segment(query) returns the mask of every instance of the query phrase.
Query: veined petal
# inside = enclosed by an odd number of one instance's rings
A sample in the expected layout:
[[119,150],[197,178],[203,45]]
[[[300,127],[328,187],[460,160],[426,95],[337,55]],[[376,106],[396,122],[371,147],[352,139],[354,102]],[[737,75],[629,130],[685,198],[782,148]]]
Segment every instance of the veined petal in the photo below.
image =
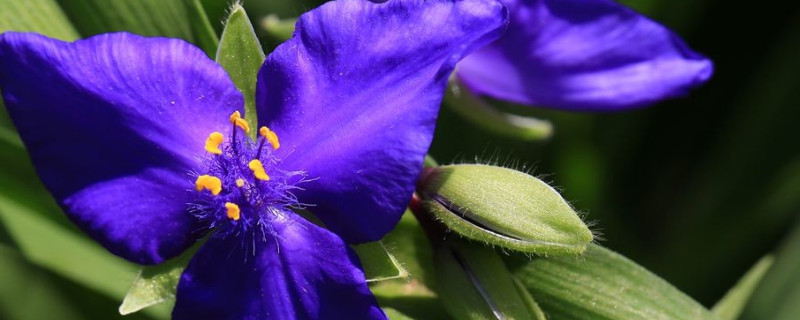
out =
[[194,180],[191,175],[204,151],[204,142],[210,133],[228,128],[227,116],[235,110],[241,110],[243,99],[223,70],[196,48],[181,40],[142,37],[126,33],[108,34],[68,43],[33,34],[6,33],[0,36],[0,86],[6,106],[28,150],[40,177],[71,219],[82,229],[114,253],[138,263],[156,263],[176,255],[193,242],[196,229],[194,217],[185,212]]
[[686,94],[690,89],[706,82],[712,74],[712,64],[708,59],[694,52],[675,34],[663,26],[611,0],[506,0],[511,16],[508,31],[501,39],[467,57],[458,66],[457,75],[473,92],[523,104],[578,110],[613,110],[647,105],[662,99]]
[[357,258],[339,237],[291,213],[273,220],[273,234],[255,235],[250,239],[213,237],[196,254],[184,272],[178,285],[176,305],[173,311],[173,319],[370,319],[386,319],[368,288]]
[[395,225],[411,197],[413,188],[432,138],[436,118],[447,80],[455,64],[468,52],[497,38],[505,26],[506,12],[501,3],[491,0],[391,0],[381,3],[358,0],[340,0],[330,2],[301,16],[293,38],[276,49],[267,59],[259,74],[257,93],[258,120],[274,130],[281,139],[282,166],[288,170],[305,170],[313,181],[303,184],[305,190],[298,193],[301,202],[308,203],[329,228],[351,242],[378,240]]

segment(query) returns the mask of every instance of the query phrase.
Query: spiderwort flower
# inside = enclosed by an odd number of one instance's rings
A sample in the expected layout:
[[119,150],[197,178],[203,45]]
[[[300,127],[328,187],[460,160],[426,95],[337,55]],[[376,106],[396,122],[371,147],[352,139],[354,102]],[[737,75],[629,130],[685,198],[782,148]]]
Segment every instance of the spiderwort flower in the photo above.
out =
[[708,59],[693,51],[675,34],[663,26],[611,0],[503,0],[510,12],[510,23],[506,33],[497,41],[473,53],[458,65],[457,79],[474,93],[521,104],[553,107],[572,110],[605,111],[644,106],[665,98],[683,95],[690,89],[706,82],[712,74],[712,64]]
[[[113,253],[142,264],[158,263],[177,255],[210,230],[215,232],[190,261],[179,282],[174,319],[282,319],[286,318],[369,319],[385,317],[367,287],[358,261],[344,242],[377,241],[395,225],[408,202],[431,140],[439,104],[450,72],[466,53],[499,37],[508,17],[501,3],[491,0],[393,0],[383,3],[355,0],[338,0],[301,15],[294,37],[269,54],[257,78],[257,124],[242,110],[243,98],[222,68],[196,48],[180,40],[142,37],[125,33],[105,34],[69,44],[26,32],[0,35],[0,85],[7,108],[43,181],[74,223]],[[292,211],[303,207],[323,221],[330,231],[311,223]],[[244,132],[258,130],[258,140],[252,141]]]

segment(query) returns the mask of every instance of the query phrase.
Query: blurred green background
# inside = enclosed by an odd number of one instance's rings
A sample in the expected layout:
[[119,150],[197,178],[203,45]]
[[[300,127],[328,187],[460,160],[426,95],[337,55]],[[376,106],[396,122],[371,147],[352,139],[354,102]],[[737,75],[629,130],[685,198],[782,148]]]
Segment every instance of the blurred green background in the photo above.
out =
[[[625,255],[658,274],[708,307],[712,305],[763,255],[774,250],[797,222],[800,211],[800,16],[800,3],[785,1],[762,5],[740,0],[624,0],[629,5],[676,30],[695,49],[715,61],[716,73],[710,82],[686,98],[668,101],[649,108],[621,113],[590,114],[564,112],[498,104],[501,109],[553,121],[556,134],[547,142],[530,142],[510,139],[484,131],[444,107],[431,153],[440,163],[486,161],[534,169],[533,173],[556,185],[573,205],[597,223],[595,230],[602,232],[602,244]],[[0,272],[0,319],[66,319],[107,318],[115,313],[136,267],[112,256],[90,261],[100,249],[69,224],[40,185],[4,111],[0,113]],[[182,37],[198,44],[204,41],[198,34],[192,0],[159,1],[95,0],[40,0],[30,1],[0,0],[0,30],[31,30],[68,40],[116,30],[130,30],[140,34]],[[260,28],[262,18],[271,13],[288,19],[316,6],[319,1],[249,0],[243,3],[267,49],[279,43]],[[202,0],[201,4],[218,35],[221,30],[227,1]],[[164,317],[169,311],[169,305],[125,318],[144,319]]]

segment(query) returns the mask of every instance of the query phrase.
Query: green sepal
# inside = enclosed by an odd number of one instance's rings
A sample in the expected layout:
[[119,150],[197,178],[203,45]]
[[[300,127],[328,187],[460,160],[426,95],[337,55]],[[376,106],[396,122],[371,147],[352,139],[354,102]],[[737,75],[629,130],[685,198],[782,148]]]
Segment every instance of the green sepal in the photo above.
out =
[[375,282],[408,277],[408,272],[403,268],[401,264],[393,255],[389,253],[381,242],[371,242],[366,244],[353,245],[352,247],[359,257],[363,269],[368,282]]
[[593,239],[593,235],[587,226],[573,209],[561,196],[557,191],[542,181],[530,175],[511,169],[485,165],[465,164],[444,166],[426,169],[419,184],[419,193],[422,197],[424,207],[449,228],[466,237],[493,245],[515,250],[546,255],[557,254],[578,254],[584,251],[586,247]]
[[598,245],[590,245],[582,256],[539,258],[529,261],[527,257],[517,257],[510,259],[507,264],[514,275],[532,295],[551,319],[577,319],[654,320],[663,319],[676,320],[685,319],[698,320],[718,318],[697,302],[651,272],[622,256]]
[[489,132],[505,137],[528,141],[537,141],[549,139],[552,135],[554,130],[550,121],[504,112],[492,106],[481,98],[476,96],[463,87],[455,80],[451,80],[444,98],[444,105],[457,114],[481,128]]
[[243,7],[237,3],[233,5],[223,31],[216,55],[216,60],[227,72],[232,81],[243,95],[245,103],[245,116],[251,124],[251,129],[248,135],[255,140],[258,131],[257,125],[257,116],[255,100],[257,77],[259,70],[265,59],[265,55],[248,17]]
[[493,250],[488,247],[454,238],[450,238],[442,242],[435,255],[435,268],[437,283],[437,292],[448,311],[456,319],[473,319],[477,320],[490,319],[544,319],[541,310],[526,291],[518,289],[500,257]]
[[184,252],[179,256],[158,265],[148,266],[141,267],[132,282],[129,289],[122,302],[118,310],[121,315],[127,315],[149,307],[175,298],[176,289],[182,273],[189,262],[196,252],[205,241],[205,240],[199,242]]
[[[120,314],[125,315],[174,299],[177,287],[181,274],[204,241],[197,244],[177,257],[158,265],[146,266],[140,268],[119,308]],[[406,277],[408,273],[392,255],[386,251],[384,246],[379,242],[374,242],[353,246],[360,260],[368,282],[375,282]]]

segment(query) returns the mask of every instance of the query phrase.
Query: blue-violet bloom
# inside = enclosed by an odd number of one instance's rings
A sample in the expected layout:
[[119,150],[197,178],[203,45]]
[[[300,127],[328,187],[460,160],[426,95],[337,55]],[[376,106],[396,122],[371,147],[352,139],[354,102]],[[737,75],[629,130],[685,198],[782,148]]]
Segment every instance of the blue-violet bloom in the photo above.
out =
[[500,39],[468,56],[458,66],[457,79],[473,93],[521,104],[551,107],[570,110],[597,111],[611,111],[645,106],[666,98],[684,95],[692,88],[705,83],[712,74],[712,63],[705,57],[691,50],[680,38],[667,28],[611,0],[503,0],[510,12],[509,29]]
[[[104,34],[70,44],[29,33],[6,33],[0,36],[0,87],[6,105],[42,180],[72,221],[111,252],[137,263],[154,264],[176,256],[213,230],[213,234],[195,255],[180,278],[173,318],[179,319],[385,319],[367,285],[357,258],[345,242],[377,241],[396,224],[410,199],[432,137],[438,109],[450,73],[463,55],[498,38],[507,24],[507,11],[495,0],[391,0],[382,4],[363,0],[337,0],[300,16],[294,37],[269,54],[257,78],[257,126],[250,126],[243,109],[243,98],[223,69],[197,48],[181,40],[143,37],[125,33]],[[325,230],[294,213],[300,207],[313,213],[327,226]],[[259,138],[253,142],[245,132],[258,129]]]

